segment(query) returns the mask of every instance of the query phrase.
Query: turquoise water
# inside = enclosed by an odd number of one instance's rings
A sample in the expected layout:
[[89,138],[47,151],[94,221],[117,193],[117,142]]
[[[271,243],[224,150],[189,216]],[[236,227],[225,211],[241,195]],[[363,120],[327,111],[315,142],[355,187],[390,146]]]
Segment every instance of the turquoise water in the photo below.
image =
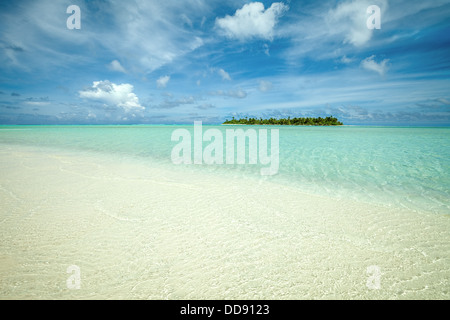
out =
[[[0,145],[4,147],[18,145],[74,151],[82,153],[94,153],[106,154],[115,159],[124,159],[130,157],[150,164],[156,162],[163,165],[171,166],[175,170],[196,170],[210,174],[224,174],[238,177],[270,180],[277,183],[292,185],[306,192],[324,195],[336,198],[346,198],[378,204],[403,207],[420,212],[433,212],[439,214],[450,214],[450,128],[345,127],[251,127],[251,129],[280,129],[280,166],[278,175],[271,177],[260,177],[260,165],[175,166],[171,160],[171,150],[177,143],[171,141],[171,136],[174,130],[182,128],[187,129],[193,134],[193,126],[0,126]],[[237,129],[237,127],[211,126],[203,126],[204,132],[208,129],[220,129],[223,133],[227,129]]]

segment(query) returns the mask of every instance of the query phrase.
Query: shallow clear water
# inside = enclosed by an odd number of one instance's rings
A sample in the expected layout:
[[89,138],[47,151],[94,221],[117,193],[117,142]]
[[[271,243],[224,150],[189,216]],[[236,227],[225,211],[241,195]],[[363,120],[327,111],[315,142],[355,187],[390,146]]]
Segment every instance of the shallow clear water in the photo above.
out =
[[[347,198],[393,206],[399,206],[423,212],[433,212],[441,214],[450,214],[450,128],[351,127],[255,127],[243,127],[243,129],[276,129],[280,130],[280,166],[278,175],[264,178],[280,183],[292,185],[306,192],[321,194],[338,198]],[[5,145],[11,144],[62,149],[85,153],[98,152],[115,157],[131,157],[147,162],[157,162],[177,170],[181,169],[186,170],[186,166],[175,166],[171,160],[171,150],[178,143],[170,141],[173,131],[181,128],[188,129],[193,135],[194,131],[193,126],[0,126],[0,144]],[[235,165],[193,166],[187,168],[194,171],[198,170],[214,174],[239,176],[260,179],[260,165]],[[203,132],[209,129],[219,129],[225,134],[225,129],[235,129],[239,127],[211,126],[203,126]]]
[[[449,299],[450,264],[448,254],[450,247],[448,139],[449,129],[344,127],[338,128],[280,127],[280,170],[277,176],[261,177],[259,165],[175,166],[169,157],[175,144],[171,141],[172,132],[181,126],[135,126],[131,127],[0,127],[0,299],[333,299]],[[81,290],[73,290],[67,286],[70,275],[67,270],[76,265],[81,271]],[[372,290],[368,285],[371,266],[380,269],[380,290]],[[223,131],[237,127],[215,127]]]

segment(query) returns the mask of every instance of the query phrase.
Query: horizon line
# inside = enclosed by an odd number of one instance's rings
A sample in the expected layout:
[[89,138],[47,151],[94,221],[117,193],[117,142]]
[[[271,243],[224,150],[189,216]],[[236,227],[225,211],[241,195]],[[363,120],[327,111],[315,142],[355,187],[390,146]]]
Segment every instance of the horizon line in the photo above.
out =
[[[409,125],[405,124],[347,124],[336,126],[326,126],[304,125],[258,125],[236,124],[229,124],[219,123],[215,124],[207,123],[203,123],[204,126],[250,126],[273,127],[415,127],[432,128],[436,127],[441,128],[450,128],[450,124],[444,124],[440,125],[436,124],[413,124]],[[193,123],[180,123],[164,124],[150,123],[144,124],[140,123],[132,124],[124,124],[111,123],[107,124],[0,124],[0,126],[193,126]]]

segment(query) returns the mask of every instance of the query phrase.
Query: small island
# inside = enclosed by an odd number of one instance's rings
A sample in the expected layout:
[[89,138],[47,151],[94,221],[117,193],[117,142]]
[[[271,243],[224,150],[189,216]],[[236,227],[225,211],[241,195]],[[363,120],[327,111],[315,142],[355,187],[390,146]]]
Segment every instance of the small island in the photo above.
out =
[[344,124],[334,117],[330,116],[325,118],[320,117],[316,118],[306,117],[308,118],[298,118],[278,119],[272,118],[268,119],[264,119],[248,118],[248,117],[238,120],[233,117],[232,120],[226,120],[223,125],[276,125],[299,126],[341,126]]

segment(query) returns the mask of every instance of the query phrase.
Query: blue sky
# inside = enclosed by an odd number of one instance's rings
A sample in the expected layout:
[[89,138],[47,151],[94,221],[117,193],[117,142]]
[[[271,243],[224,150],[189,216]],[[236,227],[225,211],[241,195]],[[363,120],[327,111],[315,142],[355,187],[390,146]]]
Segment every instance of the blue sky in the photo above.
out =
[[[0,2],[0,124],[153,124],[192,123],[198,119],[213,125],[234,117],[336,116],[346,124],[391,125],[450,125],[450,0],[416,1],[373,0],[343,1],[280,1],[152,0],[140,1],[19,0]],[[371,4],[381,8],[381,30],[368,30],[366,23],[370,15],[366,11]],[[65,12],[70,5],[78,5],[81,11],[81,29],[68,30],[66,22],[71,15]]]

